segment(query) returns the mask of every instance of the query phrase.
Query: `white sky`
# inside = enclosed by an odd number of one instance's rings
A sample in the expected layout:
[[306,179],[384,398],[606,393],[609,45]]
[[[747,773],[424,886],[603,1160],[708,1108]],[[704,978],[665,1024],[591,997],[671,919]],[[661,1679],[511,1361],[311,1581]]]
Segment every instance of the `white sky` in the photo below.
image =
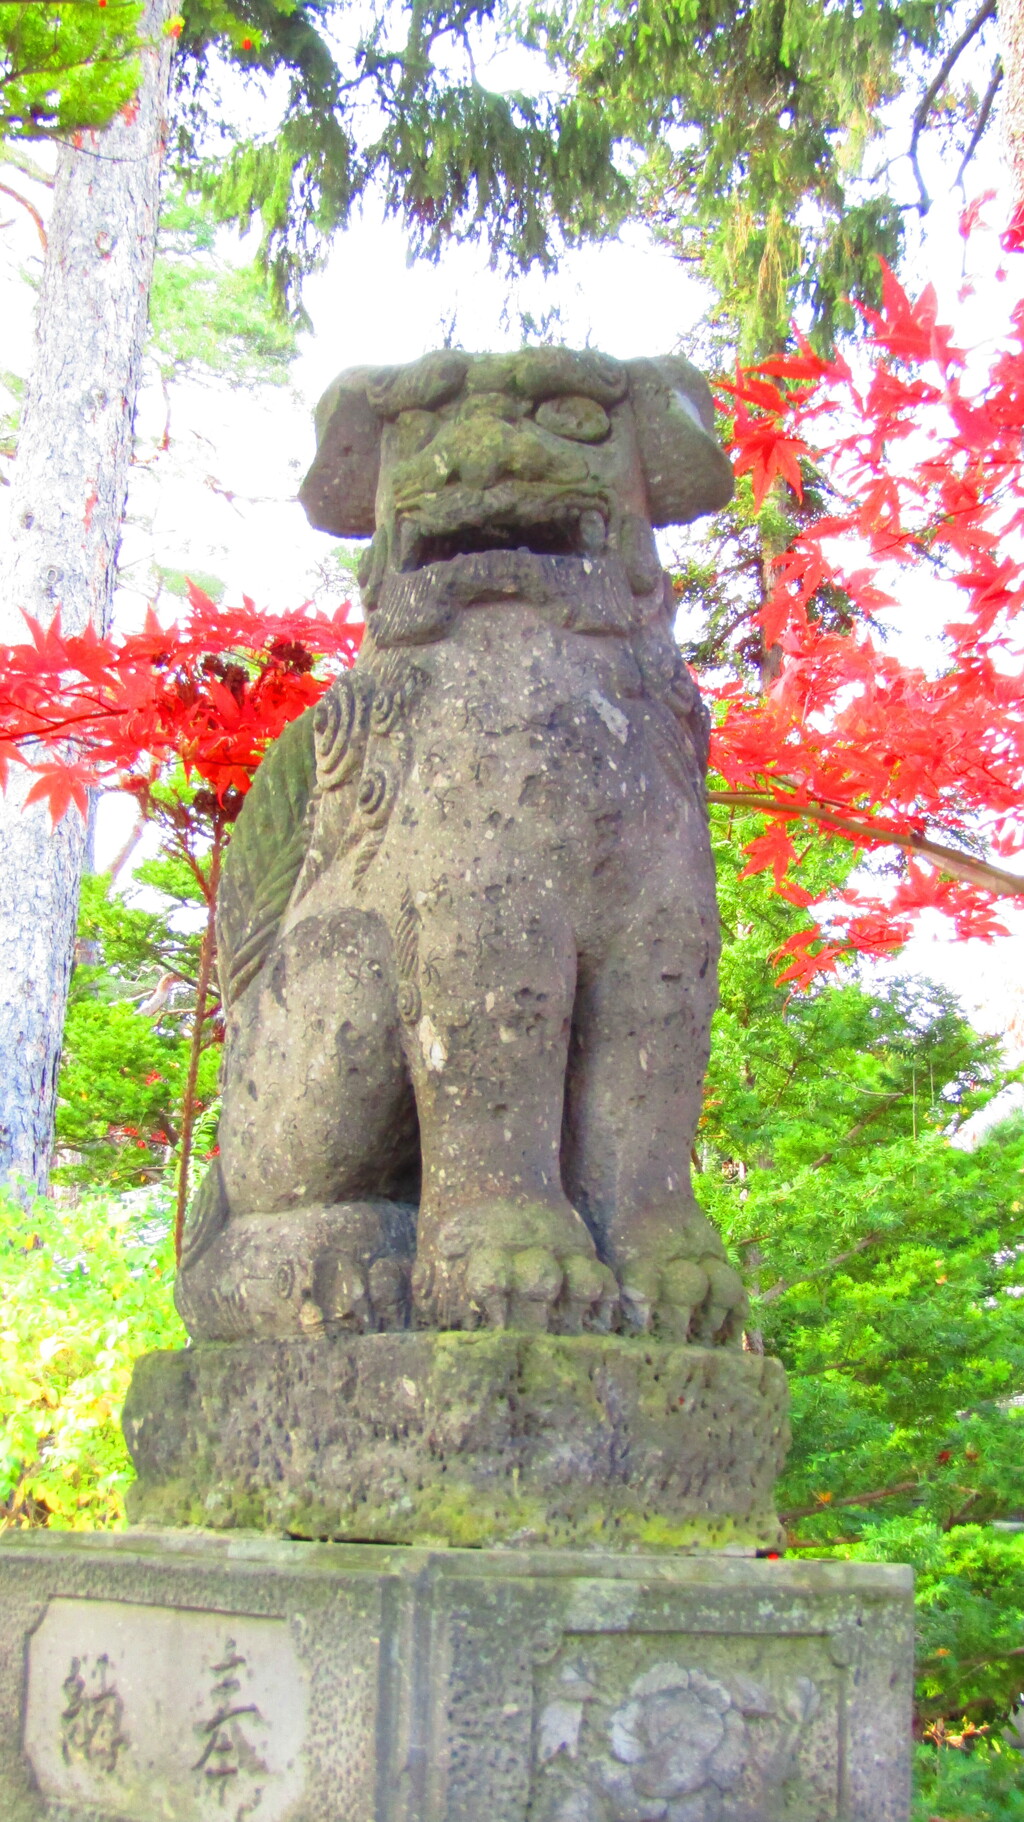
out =
[[[119,624],[135,622],[156,585],[154,565],[221,577],[230,600],[245,591],[270,608],[290,606],[312,597],[332,608],[347,593],[332,568],[333,539],[310,530],[293,496],[314,451],[311,409],[327,382],[344,365],[406,361],[450,338],[469,348],[517,347],[522,341],[520,313],[559,312],[555,338],[575,346],[592,345],[619,356],[668,352],[696,324],[706,294],[692,275],[636,228],[615,241],[573,252],[556,276],[522,282],[511,298],[480,250],[453,248],[439,265],[407,265],[402,232],[370,209],[336,242],[329,265],[306,286],[305,301],[312,323],[287,387],[238,388],[201,374],[176,383],[173,390],[171,449],[158,455],[166,408],[154,369],[148,372],[138,414],[138,448],[122,554],[123,586],[116,605]],[[1024,292],[1024,257],[1001,255],[995,232],[975,234],[968,251],[978,294],[966,307],[955,302],[963,277],[964,245],[956,229],[962,201],[934,161],[927,173],[936,201],[905,281],[912,292],[930,278],[969,343],[984,344],[1005,323],[1012,299]],[[1002,1030],[1024,1009],[1024,915],[1006,907],[1015,935],[994,945],[951,943],[942,919],[932,918],[894,967],[920,970],[955,987],[983,1025]],[[24,376],[31,366],[33,292],[25,280],[40,274],[39,242],[28,215],[0,196],[0,365]],[[982,212],[997,229],[1009,214],[1009,187],[994,146],[969,175],[968,195],[997,187],[1001,197]],[[107,799],[100,824],[98,860],[109,862],[124,838],[126,807]],[[46,211],[48,192],[7,171],[8,178]],[[230,258],[243,259],[249,250],[226,235],[221,243]],[[993,277],[998,265],[1009,273],[1004,284]],[[174,608],[165,595],[162,614]]]

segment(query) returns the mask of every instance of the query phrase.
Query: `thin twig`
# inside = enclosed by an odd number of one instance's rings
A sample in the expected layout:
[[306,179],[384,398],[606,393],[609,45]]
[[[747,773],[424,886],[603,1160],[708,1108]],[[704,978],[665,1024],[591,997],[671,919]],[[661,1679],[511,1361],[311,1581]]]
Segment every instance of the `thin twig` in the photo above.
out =
[[958,1665],[959,1671],[967,1671],[983,1667],[992,1664],[1000,1663],[1024,1656],[1024,1644],[992,1655],[963,1662]]
[[968,1495],[966,1500],[954,1513],[947,1517],[942,1526],[943,1531],[948,1532],[964,1522],[967,1513],[975,1502],[980,1496],[981,1489],[965,1489],[961,1487],[959,1491],[967,1491]]
[[880,1233],[872,1233],[818,1267],[804,1274],[796,1280],[779,1279],[762,1294],[755,1293],[755,1301],[758,1306],[775,1301],[789,1290],[833,1270],[851,1258],[859,1254],[880,1241],[884,1236]]
[[820,1500],[809,1506],[779,1513],[780,1520],[786,1524],[801,1518],[842,1507],[874,1504],[888,1498],[916,1490],[920,1483],[914,1479],[881,1489],[842,1497],[838,1499]]
[[1001,56],[996,56],[989,85],[981,104],[973,133],[958,170],[955,180],[955,187],[962,187],[963,177],[986,127],[993,103],[1002,79],[1003,71]]
[[196,1089],[203,1042],[207,998],[215,960],[215,904],[223,842],[223,829],[219,824],[215,831],[209,874],[208,914],[200,954],[200,965],[187,1077],[182,1110],[179,1171],[174,1236],[176,1262],[180,1262],[188,1198],[189,1172],[195,1116]]
[[22,149],[16,154],[9,145],[3,152],[0,162],[18,171],[32,181],[53,190],[55,186],[55,176],[30,159]]
[[140,811],[127,838],[111,864],[109,871],[112,885],[115,881],[138,844],[143,834],[146,824],[146,819]]
[[831,1538],[827,1540],[800,1540],[787,1537],[786,1544],[786,1551],[814,1550],[820,1552],[826,1549],[830,1549],[853,1545],[861,1540],[856,1537],[845,1537]]
[[43,251],[46,252],[48,244],[46,230],[41,214],[32,202],[18,191],[4,183],[0,182],[0,192],[6,195],[17,202],[27,211],[34,221]]
[[920,216],[927,215],[931,205],[931,200],[923,180],[918,159],[918,145],[933,104],[963,51],[987,21],[996,16],[996,0],[984,0],[984,3],[944,57],[934,78],[926,90],[913,116],[909,157],[918,187],[920,200],[917,206]]
[[837,1140],[833,1148],[822,1153],[811,1165],[810,1169],[821,1169],[833,1159],[837,1150],[841,1147],[847,1145],[886,1110],[887,1105],[902,1098],[902,1091],[890,1091],[883,1094],[878,1105],[868,1111],[841,1139]]

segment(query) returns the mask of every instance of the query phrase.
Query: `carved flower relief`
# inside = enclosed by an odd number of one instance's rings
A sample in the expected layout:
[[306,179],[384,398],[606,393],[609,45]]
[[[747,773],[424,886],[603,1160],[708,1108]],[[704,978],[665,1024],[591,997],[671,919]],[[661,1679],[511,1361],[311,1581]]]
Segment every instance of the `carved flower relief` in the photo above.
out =
[[[699,1671],[662,1663],[637,1680],[631,1690],[632,1699],[612,1715],[609,1729],[613,1758],[626,1769],[613,1780],[628,1800],[628,1812],[642,1822],[668,1816],[670,1822],[716,1822],[720,1808],[713,1796],[735,1788],[743,1771],[747,1747],[746,1723],[723,1684]],[[701,1795],[709,1785],[710,1804]]]
[[[612,1712],[606,1724],[610,1754],[588,1764],[582,1781],[557,1805],[551,1822],[770,1822],[771,1793],[793,1776],[798,1735],[821,1703],[815,1686],[802,1677],[780,1706],[760,1684],[745,1676],[730,1678],[731,1687],[701,1671],[664,1661],[634,1680],[627,1700]],[[572,1685],[545,1707],[540,1718],[539,1753],[541,1763],[550,1763],[561,1753],[576,1760],[585,1706],[598,1692],[579,1666],[567,1667],[561,1680]],[[747,1718],[756,1716],[784,1723],[767,1763],[754,1763]]]

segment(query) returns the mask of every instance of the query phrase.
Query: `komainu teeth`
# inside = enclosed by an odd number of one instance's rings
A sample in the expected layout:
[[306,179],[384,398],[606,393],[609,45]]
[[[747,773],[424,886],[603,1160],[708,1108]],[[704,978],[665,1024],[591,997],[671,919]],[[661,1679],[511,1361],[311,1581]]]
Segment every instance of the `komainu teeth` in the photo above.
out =
[[603,551],[606,541],[606,526],[602,515],[597,509],[591,509],[581,513],[579,521],[579,546],[581,555],[589,557],[598,555]]
[[422,534],[412,519],[405,519],[400,522],[398,530],[397,566],[400,572],[412,571],[418,567],[423,544]]

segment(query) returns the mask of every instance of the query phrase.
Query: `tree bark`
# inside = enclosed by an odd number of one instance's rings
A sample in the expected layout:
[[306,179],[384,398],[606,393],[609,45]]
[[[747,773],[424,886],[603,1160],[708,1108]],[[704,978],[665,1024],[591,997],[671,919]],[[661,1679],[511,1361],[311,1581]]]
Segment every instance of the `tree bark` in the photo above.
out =
[[[26,638],[22,609],[47,625],[59,611],[64,630],[109,629],[157,230],[173,42],[165,33],[174,0],[149,0],[142,26],[141,84],[136,101],[102,131],[84,133],[59,156],[37,320],[35,365],[27,396],[11,490],[9,539],[0,561],[0,644]],[[82,818],[72,809],[54,831],[44,806],[22,807],[33,777],[14,766],[6,795],[0,795],[0,1178],[25,1191],[47,1187],[61,1046],[86,833]]]
[[1003,80],[1002,123],[1005,151],[1012,178],[1015,206],[1024,205],[1024,0],[999,0],[998,14]]

